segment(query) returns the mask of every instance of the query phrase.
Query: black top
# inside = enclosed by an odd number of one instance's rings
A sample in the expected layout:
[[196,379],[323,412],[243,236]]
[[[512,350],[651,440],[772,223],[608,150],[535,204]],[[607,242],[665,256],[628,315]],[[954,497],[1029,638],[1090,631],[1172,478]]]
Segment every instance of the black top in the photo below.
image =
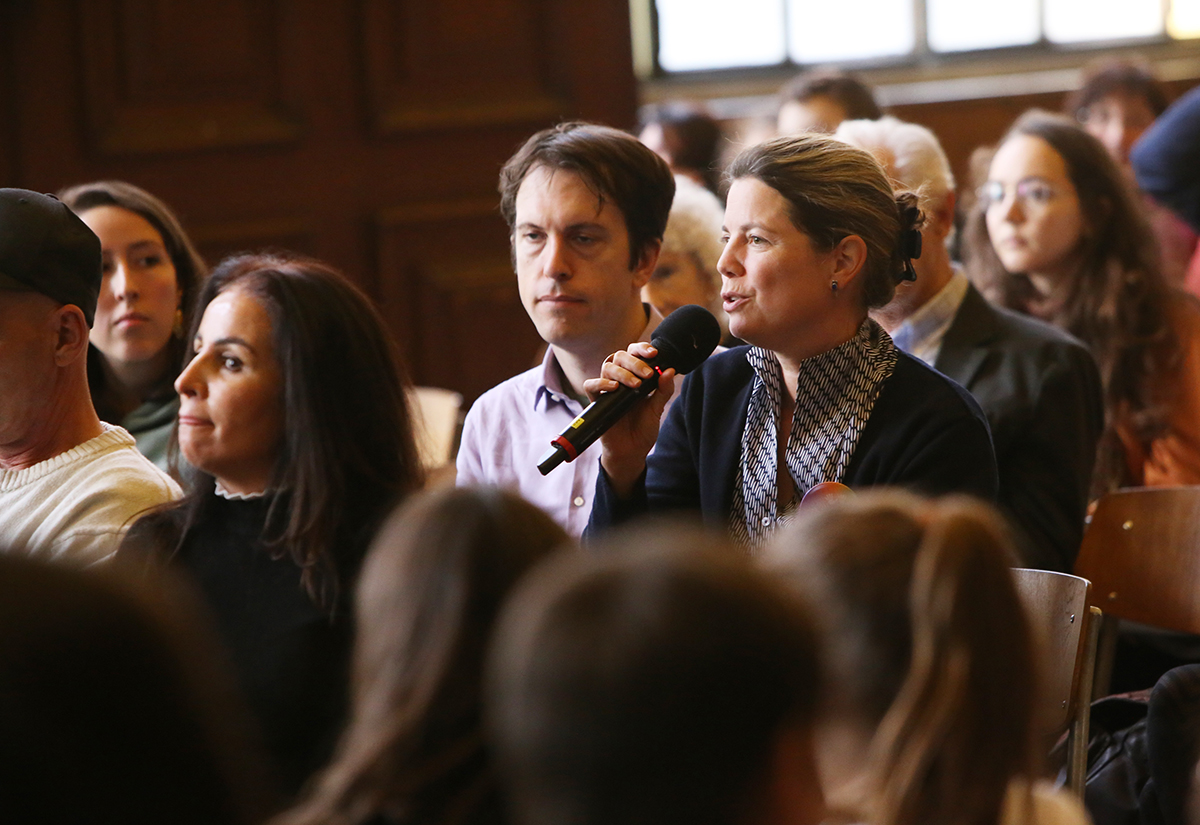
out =
[[[287,792],[295,793],[309,776],[328,761],[345,716],[349,660],[353,633],[348,594],[353,591],[352,576],[341,576],[341,599],[330,614],[317,606],[301,584],[300,568],[289,556],[274,558],[262,545],[261,539],[271,499],[229,500],[211,494],[171,562],[190,573],[210,609],[250,708],[259,720],[267,752],[274,758]],[[170,552],[178,541],[180,508],[146,516],[134,525],[123,547],[149,548],[154,553]],[[366,545],[362,540],[350,542],[347,571],[356,571]]]
[[[963,493],[994,501],[998,485],[996,464],[986,420],[978,405],[964,389],[912,357],[900,351],[894,372],[884,383],[842,481],[850,487],[897,485],[929,494]],[[662,426],[653,453],[647,458],[647,469],[628,500],[618,500],[603,470],[599,477],[588,533],[648,512],[698,510],[709,523],[726,528],[732,509],[735,477],[754,375],[743,346],[714,356],[686,379]]]

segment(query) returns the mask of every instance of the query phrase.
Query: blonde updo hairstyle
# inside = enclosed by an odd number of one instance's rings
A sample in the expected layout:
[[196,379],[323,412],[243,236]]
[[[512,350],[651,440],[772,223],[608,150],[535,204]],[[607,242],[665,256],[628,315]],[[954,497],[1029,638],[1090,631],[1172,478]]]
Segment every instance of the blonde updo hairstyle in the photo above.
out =
[[744,178],[754,178],[776,190],[787,200],[792,224],[811,238],[818,250],[829,252],[845,237],[855,234],[864,241],[868,255],[860,276],[865,309],[880,307],[890,302],[908,259],[905,240],[913,229],[919,230],[923,220],[916,195],[909,192],[894,192],[886,172],[871,154],[825,135],[805,134],[778,138],[744,149],[732,162],[725,177],[731,182]]

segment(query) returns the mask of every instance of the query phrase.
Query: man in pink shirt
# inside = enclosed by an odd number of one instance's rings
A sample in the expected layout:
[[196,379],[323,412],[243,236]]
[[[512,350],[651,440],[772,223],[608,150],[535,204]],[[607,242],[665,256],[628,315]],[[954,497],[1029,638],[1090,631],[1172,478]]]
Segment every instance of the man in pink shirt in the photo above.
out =
[[640,292],[654,270],[675,189],[667,164],[632,136],[612,128],[587,123],[565,123],[533,135],[505,165],[500,178],[501,210],[510,227],[513,257],[521,301],[548,348],[542,364],[506,381],[479,397],[467,415],[457,462],[458,484],[494,484],[514,489],[557,519],[572,535],[580,535],[589,520],[598,467],[598,451],[590,451],[543,477],[535,465],[550,443],[587,404],[582,382],[598,375],[604,358],[634,341],[647,341],[661,317],[641,301]]

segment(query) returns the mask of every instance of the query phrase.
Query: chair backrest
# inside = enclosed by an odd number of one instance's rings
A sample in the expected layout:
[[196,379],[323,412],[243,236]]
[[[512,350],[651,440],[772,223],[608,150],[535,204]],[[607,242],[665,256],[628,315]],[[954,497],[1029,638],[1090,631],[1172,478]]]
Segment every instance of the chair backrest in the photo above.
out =
[[1200,486],[1119,490],[1101,498],[1086,531],[1074,572],[1093,581],[1094,601],[1106,614],[1163,628],[1194,634],[1200,633]]
[[[1090,700],[1091,674],[1084,674],[1087,643],[1089,581],[1077,576],[1044,570],[1016,569],[1014,575],[1018,592],[1037,637],[1042,660],[1042,706],[1038,717],[1049,739],[1054,739],[1071,725],[1077,706]],[[1089,697],[1081,696],[1084,680]]]
[[410,389],[410,403],[418,449],[423,466],[428,470],[445,465],[453,459],[456,438],[463,398],[461,394],[447,389],[420,386]]

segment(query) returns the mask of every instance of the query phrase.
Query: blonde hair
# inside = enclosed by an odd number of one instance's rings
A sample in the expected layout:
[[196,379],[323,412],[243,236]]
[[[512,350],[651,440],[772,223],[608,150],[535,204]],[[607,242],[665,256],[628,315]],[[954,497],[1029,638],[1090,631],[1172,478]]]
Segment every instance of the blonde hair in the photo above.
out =
[[803,515],[769,547],[768,562],[813,603],[826,650],[829,680],[845,710],[876,730],[869,752],[866,816],[872,825],[997,825],[1010,780],[1034,775],[1035,745],[1036,656],[1031,631],[1009,569],[1014,556],[1008,531],[992,509],[961,496],[928,502],[900,492],[875,492],[838,500]]
[[691,256],[702,273],[719,287],[721,277],[716,267],[724,248],[721,239],[724,211],[719,199],[710,191],[686,178],[677,176],[675,194],[663,239],[662,250]]

